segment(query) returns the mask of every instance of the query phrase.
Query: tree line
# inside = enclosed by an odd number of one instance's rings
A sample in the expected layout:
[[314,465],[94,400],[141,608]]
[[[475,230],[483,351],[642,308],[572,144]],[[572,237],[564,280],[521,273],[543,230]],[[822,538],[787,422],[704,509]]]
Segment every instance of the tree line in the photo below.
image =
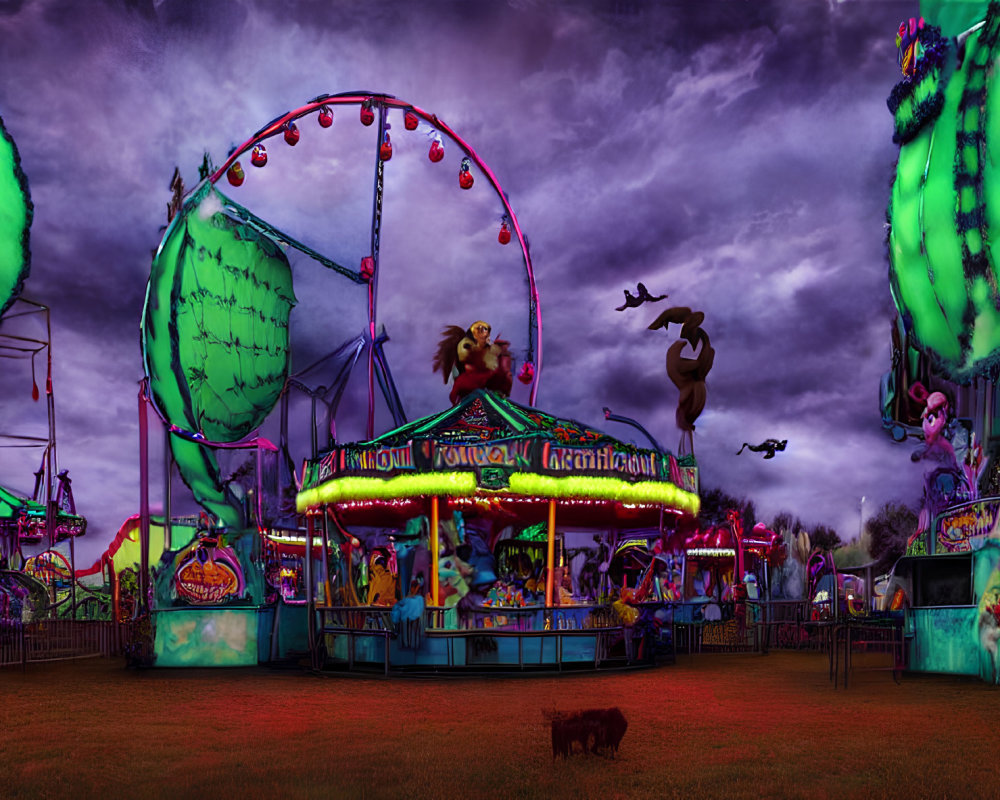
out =
[[[759,519],[752,499],[732,495],[719,488],[710,488],[701,492],[701,511],[699,517],[702,528],[719,526],[726,524],[726,512],[731,509],[739,510],[745,531],[750,531],[758,521],[763,521],[768,528],[782,534],[790,551],[801,533],[806,533],[811,547],[826,551],[844,551],[845,544],[833,528],[824,524],[809,526],[803,523],[800,518],[787,511],[778,512],[770,521]],[[874,515],[865,521],[861,539],[857,546],[858,553],[844,553],[845,559],[856,561],[842,566],[854,566],[872,561],[875,574],[888,572],[898,558],[904,554],[907,540],[916,529],[918,512],[901,502],[890,501],[883,504]]]

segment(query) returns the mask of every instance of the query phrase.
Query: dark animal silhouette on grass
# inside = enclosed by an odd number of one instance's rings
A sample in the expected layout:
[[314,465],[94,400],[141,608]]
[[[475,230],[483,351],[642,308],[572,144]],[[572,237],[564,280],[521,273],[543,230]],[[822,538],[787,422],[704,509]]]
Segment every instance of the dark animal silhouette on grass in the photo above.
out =
[[573,744],[579,742],[582,753],[598,753],[602,750],[613,759],[627,728],[627,721],[620,709],[615,707],[604,709],[592,709],[576,712],[543,712],[543,716],[551,720],[551,734],[553,759],[559,756],[566,758],[574,751]]
[[622,312],[628,308],[637,308],[645,302],[657,302],[666,298],[669,295],[651,296],[644,284],[640,282],[637,285],[637,295],[632,295],[628,289],[624,290],[625,298],[625,303],[615,309]]
[[776,451],[784,451],[787,444],[787,440],[768,439],[758,445],[751,445],[747,443],[743,443],[743,445],[737,453],[737,455],[741,454],[745,448],[753,452],[765,452],[764,459],[771,459],[775,457]]

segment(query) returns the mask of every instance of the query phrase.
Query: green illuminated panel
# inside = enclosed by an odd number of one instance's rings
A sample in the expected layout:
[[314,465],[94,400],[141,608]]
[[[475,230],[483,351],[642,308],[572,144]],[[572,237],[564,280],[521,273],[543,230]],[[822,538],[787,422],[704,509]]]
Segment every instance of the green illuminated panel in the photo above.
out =
[[249,666],[257,664],[257,609],[201,609],[195,610],[180,609],[155,613],[155,626],[156,630],[154,646],[155,665],[165,667]]

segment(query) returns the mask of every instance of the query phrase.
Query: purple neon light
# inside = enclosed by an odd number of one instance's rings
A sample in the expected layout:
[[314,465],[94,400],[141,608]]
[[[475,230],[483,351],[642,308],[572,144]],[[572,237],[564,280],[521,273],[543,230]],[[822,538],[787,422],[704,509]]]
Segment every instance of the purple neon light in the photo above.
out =
[[[208,178],[212,184],[217,183],[237,159],[259,142],[283,132],[285,125],[325,106],[340,105],[359,105],[366,101],[377,103],[386,108],[395,108],[412,112],[436,129],[444,133],[458,145],[488,179],[499,197],[512,224],[522,251],[529,287],[530,299],[534,306],[535,341],[533,362],[535,367],[529,394],[529,405],[535,406],[542,363],[542,327],[539,297],[529,253],[521,227],[494,173],[469,144],[435,115],[409,103],[387,95],[363,93],[321,97],[285,114],[270,123],[232,152],[222,166]],[[370,320],[370,326],[374,331],[374,320]]]

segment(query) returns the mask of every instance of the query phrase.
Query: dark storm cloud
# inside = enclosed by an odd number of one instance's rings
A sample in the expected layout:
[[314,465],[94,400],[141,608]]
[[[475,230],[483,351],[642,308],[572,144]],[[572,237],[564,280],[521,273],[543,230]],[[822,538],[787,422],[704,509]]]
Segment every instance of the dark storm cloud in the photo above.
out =
[[[877,380],[888,365],[889,301],[884,250],[884,211],[895,152],[885,100],[896,77],[893,35],[900,18],[916,13],[916,4],[811,1],[662,2],[515,0],[503,2],[132,2],[0,4],[0,112],[19,145],[36,207],[32,275],[25,294],[52,306],[61,465],[71,468],[79,505],[93,519],[87,546],[99,551],[136,506],[136,394],[141,373],[137,332],[151,252],[158,242],[175,165],[191,188],[205,150],[218,165],[232,146],[277,115],[319,93],[364,89],[393,93],[437,114],[472,144],[497,174],[530,240],[545,323],[540,407],[631,438],[631,430],[604,422],[601,407],[640,419],[661,443],[674,449],[676,391],[665,375],[664,354],[678,333],[647,330],[659,310],[673,303],[702,310],[717,354],[695,447],[707,483],[756,498],[764,515],[782,509],[853,532],[859,496],[904,496],[920,482],[878,429]],[[386,351],[410,417],[441,410],[448,391],[428,366],[441,326],[487,317],[523,358],[527,295],[517,252],[496,245],[497,205],[481,176],[469,194],[454,188],[455,147],[437,169],[426,162],[427,139],[392,129],[397,155],[389,162],[380,307],[392,339]],[[365,246],[371,203],[371,145],[351,108],[322,137],[310,123],[294,152],[269,142],[272,163],[230,194],[354,268]],[[296,256],[296,369],[357,332],[365,317],[353,293]],[[362,367],[343,401],[337,429],[344,436],[365,426]],[[789,449],[771,462],[734,455],[742,440],[788,437]],[[614,310],[639,280],[669,300],[623,313]],[[0,407],[4,428],[31,415],[21,406],[30,375]],[[4,465],[0,481],[25,489],[24,470]]]

